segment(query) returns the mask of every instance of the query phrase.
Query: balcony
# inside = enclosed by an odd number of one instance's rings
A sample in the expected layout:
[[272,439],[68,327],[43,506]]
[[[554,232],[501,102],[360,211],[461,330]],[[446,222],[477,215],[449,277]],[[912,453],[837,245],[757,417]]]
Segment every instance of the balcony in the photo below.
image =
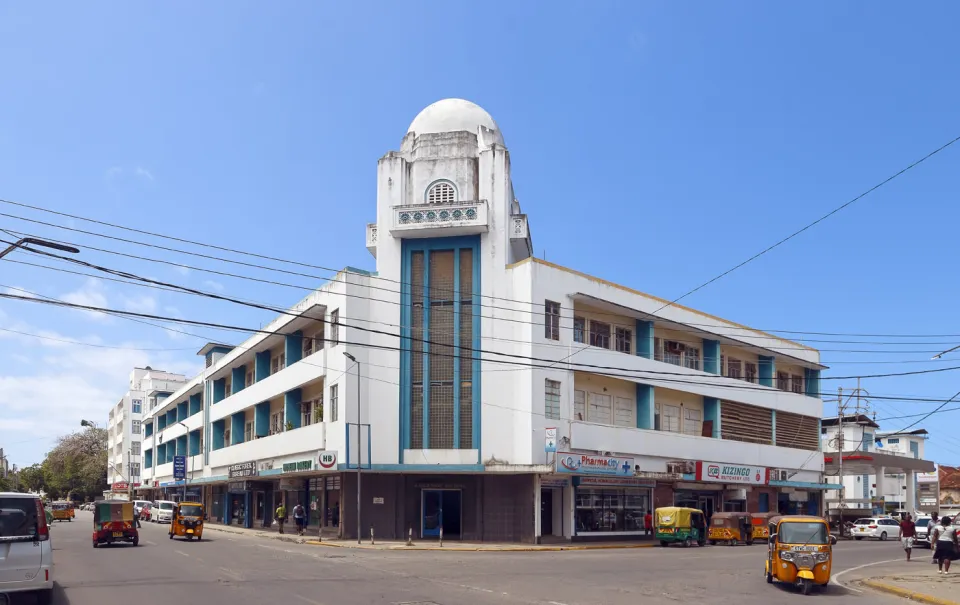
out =
[[[405,237],[430,237],[482,234],[488,230],[488,206],[485,200],[393,206],[394,217],[391,234],[401,234]],[[368,240],[370,233],[368,227]]]
[[327,448],[327,423],[322,422],[283,432],[211,451],[209,458],[209,467],[213,469],[213,475],[227,474],[225,467],[242,462],[271,460],[285,456],[305,452],[313,453]]

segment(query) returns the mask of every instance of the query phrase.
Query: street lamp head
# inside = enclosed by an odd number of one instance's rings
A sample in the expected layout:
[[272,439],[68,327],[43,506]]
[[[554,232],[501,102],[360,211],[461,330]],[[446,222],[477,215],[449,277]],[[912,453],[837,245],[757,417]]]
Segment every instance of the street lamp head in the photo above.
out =
[[94,422],[83,419],[81,421],[81,426],[84,427],[88,427],[95,428],[95,425],[96,426]]
[[344,350],[343,355],[355,363],[357,363],[357,359],[351,354],[345,351]]

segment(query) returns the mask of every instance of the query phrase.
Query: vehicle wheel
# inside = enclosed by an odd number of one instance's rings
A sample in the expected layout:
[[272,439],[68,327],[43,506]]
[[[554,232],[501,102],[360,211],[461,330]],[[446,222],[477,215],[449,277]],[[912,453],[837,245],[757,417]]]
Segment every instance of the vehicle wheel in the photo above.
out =
[[36,593],[36,602],[40,605],[49,605],[53,603],[53,589],[41,591]]
[[801,590],[803,595],[809,595],[812,590],[812,581],[808,579],[802,579],[801,582]]
[[773,583],[772,569],[770,567],[771,563],[768,559],[765,563],[765,571],[766,581],[769,585]]
[[189,534],[185,537],[187,537],[187,541],[192,541],[193,537],[193,536]]
[[98,543],[95,541],[93,541],[92,544],[94,549],[98,548]]
[[134,538],[132,543],[134,547],[138,546],[139,542],[139,538],[137,537],[138,538]]
[[882,541],[886,541],[887,539],[887,534],[886,532],[882,532],[879,539]]
[[172,540],[174,536],[173,537],[173,533],[169,533],[168,536],[170,540]]
[[732,539],[729,544],[731,545],[729,546],[737,546],[738,544],[738,540],[736,539]]
[[855,537],[856,542],[857,541],[860,541],[864,538],[860,537]]
[[72,518],[70,518],[69,517],[68,522],[72,522]]
[[661,540],[660,542],[660,546],[662,547],[666,547],[668,546],[668,542],[664,540]]
[[711,546],[715,546],[717,542],[715,541],[717,540],[710,540],[709,542]]
[[197,536],[197,538],[196,538],[198,542],[202,540],[202,536]]
[[692,547],[693,541],[690,537],[688,537],[683,541],[683,546],[686,548]]

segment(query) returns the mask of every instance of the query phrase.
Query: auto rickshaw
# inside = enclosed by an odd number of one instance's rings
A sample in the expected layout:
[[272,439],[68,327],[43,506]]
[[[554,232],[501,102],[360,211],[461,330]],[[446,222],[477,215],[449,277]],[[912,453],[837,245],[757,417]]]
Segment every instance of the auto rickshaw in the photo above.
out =
[[766,582],[771,583],[777,581],[797,585],[805,596],[809,594],[814,586],[826,586],[830,581],[832,565],[832,547],[836,542],[836,538],[831,535],[828,523],[820,517],[799,516],[775,516],[769,520],[768,555],[765,564]]
[[751,519],[749,513],[739,512],[717,512],[711,517],[708,538],[712,546],[721,541],[732,546],[742,543],[752,545],[753,537]]
[[174,509],[171,518],[171,524],[169,532],[169,538],[172,539],[176,536],[185,537],[189,541],[195,537],[198,541],[202,540],[203,524],[205,517],[203,504],[198,502],[180,502]]
[[93,547],[96,548],[103,544],[111,544],[117,542],[128,542],[138,547],[139,541],[139,533],[134,522],[133,509],[133,504],[127,501],[113,500],[98,501],[94,506],[94,530],[92,536]]
[[61,521],[65,520],[70,521],[75,517],[74,507],[72,502],[66,501],[55,501],[52,505],[53,518],[56,520]]
[[666,547],[672,542],[679,542],[688,547],[696,543],[700,546],[704,546],[707,540],[706,523],[703,511],[697,509],[678,507],[663,507],[655,510],[655,539],[659,540],[661,546]]
[[752,535],[755,541],[767,541],[769,537],[769,529],[768,525],[771,518],[780,515],[776,512],[759,512],[755,513],[750,513],[752,528]]

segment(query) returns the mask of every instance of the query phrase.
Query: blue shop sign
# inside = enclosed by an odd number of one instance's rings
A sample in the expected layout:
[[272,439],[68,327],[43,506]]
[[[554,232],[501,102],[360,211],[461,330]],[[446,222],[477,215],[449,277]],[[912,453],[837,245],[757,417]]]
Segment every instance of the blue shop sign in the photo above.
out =
[[561,452],[556,455],[556,473],[586,475],[625,476],[632,476],[634,472],[634,459],[630,458]]

